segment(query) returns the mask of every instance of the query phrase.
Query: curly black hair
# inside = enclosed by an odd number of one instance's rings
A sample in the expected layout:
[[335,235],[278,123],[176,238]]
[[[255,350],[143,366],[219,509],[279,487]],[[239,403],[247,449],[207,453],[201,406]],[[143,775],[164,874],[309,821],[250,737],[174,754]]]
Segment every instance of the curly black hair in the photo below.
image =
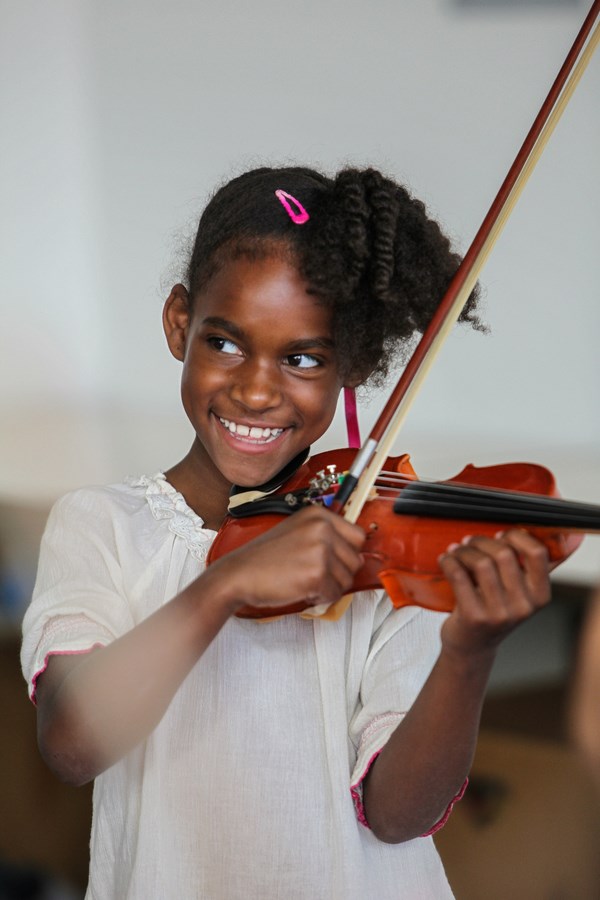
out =
[[[428,216],[425,206],[404,187],[374,169],[345,168],[332,178],[306,167],[256,168],[230,181],[216,191],[202,215],[187,271],[188,287],[192,301],[224,262],[240,256],[261,257],[282,253],[290,254],[311,289],[333,312],[333,329],[342,376],[348,381],[378,383],[385,377],[393,360],[404,356],[416,333],[423,333],[461,262],[437,222]],[[303,225],[295,224],[275,195],[278,188],[296,197],[311,217]],[[460,318],[479,330],[485,330],[475,311],[478,293],[476,288],[468,299]]]

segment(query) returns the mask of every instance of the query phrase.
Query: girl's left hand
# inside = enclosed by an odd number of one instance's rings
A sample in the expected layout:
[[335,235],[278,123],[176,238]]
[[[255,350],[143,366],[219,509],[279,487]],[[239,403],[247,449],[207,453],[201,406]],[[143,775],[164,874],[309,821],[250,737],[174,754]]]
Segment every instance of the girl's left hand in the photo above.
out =
[[454,545],[440,558],[440,565],[455,594],[456,607],[442,627],[442,641],[445,648],[461,654],[467,654],[496,649],[497,645],[517,626],[547,604],[551,597],[547,551],[544,545],[523,529],[513,529],[494,539],[478,536],[465,539],[461,545]]

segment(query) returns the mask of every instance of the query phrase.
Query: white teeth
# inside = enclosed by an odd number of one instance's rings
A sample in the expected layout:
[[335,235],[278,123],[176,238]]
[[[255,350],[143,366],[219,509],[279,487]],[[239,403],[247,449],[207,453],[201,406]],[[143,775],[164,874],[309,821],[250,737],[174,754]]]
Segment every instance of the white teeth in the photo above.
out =
[[229,420],[219,417],[220,422],[229,430],[231,434],[256,440],[269,441],[275,439],[283,432],[283,428],[274,428],[255,426],[251,427],[243,424],[238,424]]

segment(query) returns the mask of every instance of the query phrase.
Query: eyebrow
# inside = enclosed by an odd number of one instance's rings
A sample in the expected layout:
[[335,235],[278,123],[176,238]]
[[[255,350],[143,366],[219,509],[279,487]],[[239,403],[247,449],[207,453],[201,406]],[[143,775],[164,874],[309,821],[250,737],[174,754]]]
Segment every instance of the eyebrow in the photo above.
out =
[[204,317],[202,325],[226,331],[233,336],[240,339],[244,337],[244,331],[238,326],[226,319],[214,316]]
[[[334,348],[334,342],[331,338],[322,336],[302,338],[292,342],[288,346],[288,350],[299,352],[319,348],[330,350]],[[234,338],[241,340],[246,336],[244,330],[234,323],[221,317],[215,316],[210,316],[203,319],[203,326],[210,327],[226,331]]]

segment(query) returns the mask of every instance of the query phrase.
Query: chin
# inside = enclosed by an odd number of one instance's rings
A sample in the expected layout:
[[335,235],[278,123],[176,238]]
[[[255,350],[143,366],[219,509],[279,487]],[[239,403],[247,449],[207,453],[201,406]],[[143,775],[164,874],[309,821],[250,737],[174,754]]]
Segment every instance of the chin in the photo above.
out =
[[227,459],[227,454],[216,454],[214,458],[224,478],[232,484],[251,487],[267,483],[290,462],[299,451],[284,453],[280,447],[277,453],[252,453]]
[[255,487],[267,483],[282,469],[284,464],[259,470],[253,467],[247,466],[237,472],[233,479],[231,479],[231,484],[244,487]]

